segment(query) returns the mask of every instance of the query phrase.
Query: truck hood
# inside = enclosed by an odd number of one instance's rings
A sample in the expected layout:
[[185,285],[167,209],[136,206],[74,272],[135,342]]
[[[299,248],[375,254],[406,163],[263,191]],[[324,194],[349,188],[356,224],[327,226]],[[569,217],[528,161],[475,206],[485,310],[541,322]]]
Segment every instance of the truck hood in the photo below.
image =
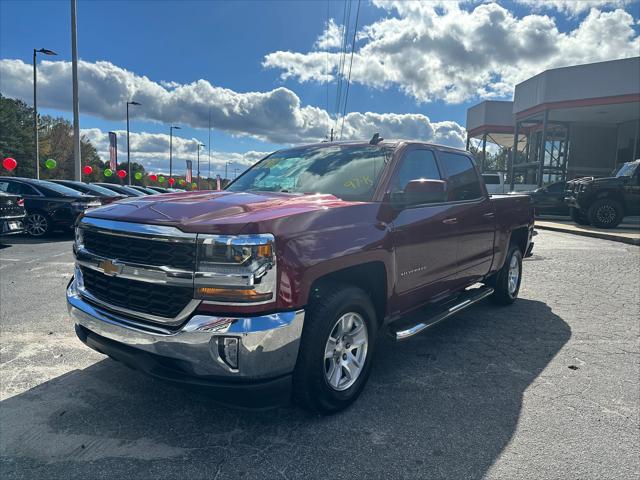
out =
[[245,225],[251,223],[262,222],[298,214],[357,204],[362,202],[345,202],[332,195],[320,194],[313,195],[263,192],[244,192],[209,191],[197,192],[175,193],[132,198],[107,205],[87,212],[86,216],[127,222],[174,226],[186,232],[205,233],[217,233],[223,225]]

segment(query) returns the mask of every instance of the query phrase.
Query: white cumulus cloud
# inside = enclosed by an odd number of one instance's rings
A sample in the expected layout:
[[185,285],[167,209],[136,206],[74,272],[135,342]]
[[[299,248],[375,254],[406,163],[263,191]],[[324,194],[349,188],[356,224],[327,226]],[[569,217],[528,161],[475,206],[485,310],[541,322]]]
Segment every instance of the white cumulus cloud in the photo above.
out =
[[[335,124],[335,119],[324,109],[302,104],[300,99],[293,91],[282,87],[266,92],[239,92],[215,86],[203,79],[188,84],[157,82],[104,61],[94,63],[81,61],[79,67],[80,108],[82,114],[110,120],[124,121],[126,101],[135,100],[143,104],[132,111],[135,117],[159,122],[186,125],[196,128],[207,128],[210,110],[213,128],[235,135],[249,136],[279,144],[296,144],[322,141]],[[433,123],[426,115],[367,113],[351,113],[346,119],[343,139],[369,139],[375,131],[387,138],[391,137],[427,141],[449,138],[451,146],[463,146],[456,133],[463,128],[452,122]],[[71,63],[63,61],[44,61],[38,65],[39,106],[66,111],[71,110]],[[2,59],[0,63],[0,93],[32,103],[32,66],[20,60]],[[451,135],[437,134],[451,129]]]
[[[355,52],[351,77],[352,82],[375,88],[397,87],[420,102],[440,100],[450,103],[458,103],[476,98],[509,97],[516,84],[548,68],[637,56],[640,51],[640,38],[634,28],[636,22],[631,14],[622,9],[603,11],[592,8],[573,30],[560,31],[556,19],[549,15],[529,14],[520,17],[498,3],[465,3],[464,7],[454,1],[421,2],[372,0],[391,15],[364,26],[358,36],[361,40]],[[329,51],[329,71],[327,71],[327,53],[315,50],[308,52],[279,51],[266,54],[263,66],[282,70],[282,79],[295,78],[302,82],[334,80],[338,69],[340,53]],[[599,4],[615,5],[620,2],[610,1]],[[563,2],[557,1],[555,8],[560,8]]]

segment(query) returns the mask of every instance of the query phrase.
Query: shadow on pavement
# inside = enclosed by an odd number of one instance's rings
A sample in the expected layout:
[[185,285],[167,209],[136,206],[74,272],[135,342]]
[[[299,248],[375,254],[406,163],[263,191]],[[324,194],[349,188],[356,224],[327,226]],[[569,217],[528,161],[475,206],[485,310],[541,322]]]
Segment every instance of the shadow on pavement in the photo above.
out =
[[10,235],[0,237],[0,248],[7,248],[8,246],[20,244],[38,244],[62,242],[73,240],[73,231],[65,232],[59,232],[52,232],[43,237],[35,238],[37,237],[32,237],[26,234]]
[[207,397],[163,384],[107,359],[82,370],[73,371],[0,403],[1,428],[0,449],[3,459],[3,477],[54,478],[209,478],[314,478],[322,476],[345,478],[480,478],[485,475],[513,436],[521,413],[523,394],[568,340],[571,328],[543,302],[521,299],[506,309],[483,303],[438,326],[422,336],[398,345],[380,338],[374,371],[365,392],[351,409],[330,417],[312,417],[295,407],[266,411],[240,411],[212,404]]

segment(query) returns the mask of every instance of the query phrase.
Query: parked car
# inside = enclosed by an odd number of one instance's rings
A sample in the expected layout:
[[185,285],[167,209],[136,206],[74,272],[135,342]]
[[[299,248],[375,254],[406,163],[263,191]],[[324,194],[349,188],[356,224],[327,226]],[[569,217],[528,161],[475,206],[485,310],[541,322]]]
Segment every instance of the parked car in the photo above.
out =
[[23,199],[16,195],[8,194],[0,190],[0,236],[21,233],[24,231],[24,225],[23,221],[26,215]]
[[157,193],[170,193],[170,189],[161,187],[153,186],[148,186],[147,188],[156,192]]
[[25,221],[25,229],[28,234],[34,237],[41,237],[53,230],[69,230],[73,228],[78,216],[86,210],[101,205],[96,197],[86,195],[70,188],[52,182],[40,180],[15,177],[0,177],[0,191],[22,196],[27,214]]
[[159,193],[155,191],[145,187],[134,185],[129,185],[128,188],[132,188],[146,195],[155,195]]
[[85,194],[97,197],[103,205],[108,204],[127,197],[123,195],[115,193],[114,191],[107,189],[98,185],[85,183],[86,182],[67,180],[49,180],[55,183],[57,183]]
[[369,376],[378,333],[384,328],[397,340],[407,339],[488,296],[499,306],[516,301],[522,276],[522,260],[532,248],[533,210],[530,196],[489,196],[472,157],[465,151],[418,142],[384,141],[376,135],[370,142],[324,143],[274,152],[237,178],[226,190],[159,196],[151,209],[139,198],[86,212],[79,223],[74,248],[76,259],[75,275],[67,290],[68,305],[79,339],[92,348],[161,379],[210,389],[219,400],[237,405],[275,405],[292,399],[310,410],[329,413],[344,409],[358,397]]
[[528,192],[521,192],[519,193],[530,195],[532,198],[536,214],[551,215],[569,215],[569,209],[564,199],[565,195],[566,183],[563,181],[558,181]]
[[585,177],[566,182],[565,200],[570,210],[571,216],[576,223],[583,225],[591,225],[601,228],[615,228],[620,224],[625,216],[632,215],[640,215],[640,159],[622,164],[612,176],[603,178]]
[[95,182],[91,185],[96,185],[110,190],[121,195],[128,197],[136,197],[145,196],[148,195],[137,190],[126,186],[114,184],[103,182]]

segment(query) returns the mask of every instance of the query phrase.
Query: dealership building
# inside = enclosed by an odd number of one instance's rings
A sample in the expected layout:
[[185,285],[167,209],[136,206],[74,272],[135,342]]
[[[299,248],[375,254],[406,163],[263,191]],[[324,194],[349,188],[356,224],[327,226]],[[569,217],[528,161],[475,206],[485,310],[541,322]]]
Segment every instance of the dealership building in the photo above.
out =
[[473,143],[478,146],[480,167],[486,170],[487,151],[492,151],[491,144],[508,151],[508,159],[504,172],[513,190],[515,184],[541,185],[582,176],[608,176],[619,164],[640,158],[640,57],[547,70],[517,85],[515,89],[513,101],[485,101],[467,109],[467,148]]

